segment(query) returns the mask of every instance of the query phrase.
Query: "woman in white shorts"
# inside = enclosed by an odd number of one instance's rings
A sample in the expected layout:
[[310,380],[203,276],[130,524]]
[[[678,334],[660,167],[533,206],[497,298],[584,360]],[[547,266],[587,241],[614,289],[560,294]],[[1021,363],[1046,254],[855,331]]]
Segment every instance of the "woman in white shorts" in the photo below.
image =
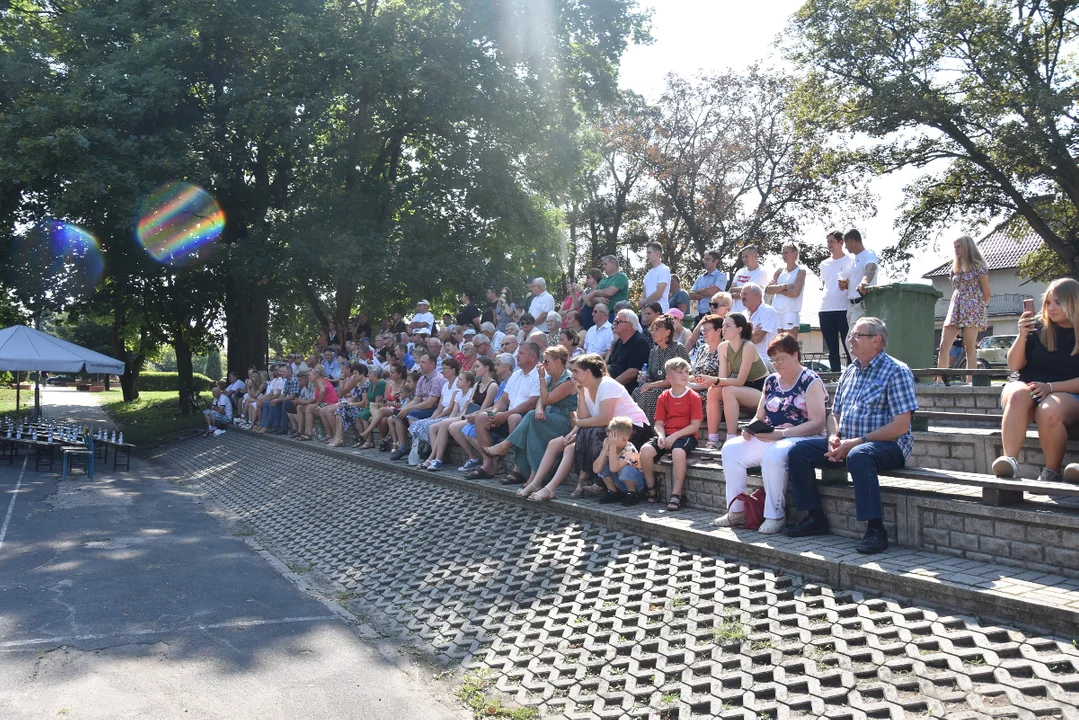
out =
[[806,269],[798,264],[800,251],[798,245],[791,243],[783,245],[782,254],[785,266],[776,270],[771,283],[764,291],[773,297],[771,303],[778,316],[778,331],[797,338],[800,324],[800,315],[803,299]]

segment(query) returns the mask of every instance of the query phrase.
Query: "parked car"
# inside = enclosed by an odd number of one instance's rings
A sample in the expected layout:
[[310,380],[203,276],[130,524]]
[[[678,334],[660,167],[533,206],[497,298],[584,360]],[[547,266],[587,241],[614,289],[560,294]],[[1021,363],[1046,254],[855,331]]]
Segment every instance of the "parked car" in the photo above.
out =
[[77,378],[73,375],[67,374],[57,374],[55,375],[50,375],[46,380],[46,385],[62,385],[74,382]]
[[1007,354],[1017,335],[996,335],[983,338],[976,350],[979,366],[989,368],[1002,368],[1007,366]]

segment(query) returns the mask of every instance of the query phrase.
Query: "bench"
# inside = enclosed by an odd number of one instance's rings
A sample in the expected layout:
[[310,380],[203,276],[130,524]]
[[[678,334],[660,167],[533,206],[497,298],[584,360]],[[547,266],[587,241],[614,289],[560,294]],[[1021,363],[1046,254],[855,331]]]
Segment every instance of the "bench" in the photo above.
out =
[[[1059,482],[1049,482],[1037,480],[1000,478],[992,475],[957,471],[947,471],[911,466],[884,472],[881,477],[977,487],[982,489],[982,504],[990,506],[1004,506],[1022,503],[1026,492],[1033,492],[1041,495],[1079,497],[1079,485]],[[722,472],[722,459],[719,451],[698,450],[687,460],[687,467]],[[822,469],[822,482],[829,484],[848,482],[848,474],[845,468]],[[671,466],[671,459],[668,455],[659,462],[659,467]],[[760,476],[760,468],[750,468],[750,474]]]
[[70,469],[74,467],[72,461],[73,459],[81,461],[85,472],[89,479],[93,480],[94,472],[93,451],[88,447],[84,445],[78,445],[76,446],[61,446],[60,450],[63,458],[62,473],[62,479],[66,480]]

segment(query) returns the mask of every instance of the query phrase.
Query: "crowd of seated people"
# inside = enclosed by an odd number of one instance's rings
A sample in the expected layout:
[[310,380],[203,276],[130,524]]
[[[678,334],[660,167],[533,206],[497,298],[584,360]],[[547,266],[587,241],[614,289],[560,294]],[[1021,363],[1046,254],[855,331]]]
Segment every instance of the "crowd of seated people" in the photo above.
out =
[[[654,263],[650,298],[637,313],[628,297],[628,282],[614,257],[603,258],[603,269],[589,272],[584,287],[569,283],[562,301],[554,301],[541,277],[529,283],[530,295],[518,307],[509,288],[488,287],[483,308],[470,293],[462,294],[460,312],[437,319],[424,299],[409,319],[398,313],[374,325],[361,313],[340,328],[329,322],[310,357],[297,352],[263,370],[251,367],[245,380],[230,373],[207,420],[208,432],[230,422],[259,432],[389,453],[391,459],[432,472],[443,471],[451,445],[459,446],[468,459],[457,469],[471,478],[521,486],[518,495],[540,503],[553,499],[560,484],[573,476],[572,498],[593,498],[602,503],[664,503],[671,512],[684,507],[687,464],[699,446],[722,454],[729,510],[715,524],[736,528],[746,524],[746,470],[760,465],[764,479],[761,533],[800,536],[829,532],[813,468],[844,466],[853,477],[858,519],[867,523],[862,552],[880,552],[889,544],[882,520],[878,472],[902,466],[911,452],[910,416],[917,408],[911,370],[886,354],[888,330],[877,318],[856,317],[844,344],[853,358],[840,377],[831,411],[823,380],[803,364],[792,313],[778,313],[766,302],[776,292],[797,293],[803,287],[795,246],[784,247],[787,272],[758,285],[753,267],[727,289],[714,254],[689,293],[677,287],[678,303],[664,302],[663,290],[676,279]],[[1038,315],[1025,313],[1007,362],[1020,378],[1004,387],[1003,454],[992,467],[999,476],[1019,476],[1018,458],[1029,422],[1036,422],[1047,463],[1041,479],[1079,481],[1079,464],[1063,467],[1068,425],[1079,419],[1079,346],[1073,325],[1079,314],[1079,282],[1068,279],[1052,283]],[[656,464],[669,454],[672,468],[670,493],[660,500],[655,477]],[[787,485],[804,519],[787,529]]]

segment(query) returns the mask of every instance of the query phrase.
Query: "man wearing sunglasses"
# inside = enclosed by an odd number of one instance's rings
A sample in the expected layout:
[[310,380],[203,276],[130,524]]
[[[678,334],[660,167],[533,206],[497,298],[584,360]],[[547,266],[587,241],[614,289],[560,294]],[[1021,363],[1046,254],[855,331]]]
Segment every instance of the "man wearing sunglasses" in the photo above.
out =
[[854,484],[857,521],[867,523],[866,534],[855,550],[868,554],[883,552],[888,546],[888,536],[884,526],[878,472],[903,467],[914,445],[910,425],[912,412],[918,409],[913,376],[908,366],[886,354],[889,330],[878,318],[864,317],[857,322],[847,338],[853,360],[842,373],[836,393],[829,425],[833,434],[826,438],[805,439],[795,445],[788,455],[789,478],[796,508],[808,514],[785,534],[793,538],[830,533],[814,470],[818,467],[833,468],[846,467]]

